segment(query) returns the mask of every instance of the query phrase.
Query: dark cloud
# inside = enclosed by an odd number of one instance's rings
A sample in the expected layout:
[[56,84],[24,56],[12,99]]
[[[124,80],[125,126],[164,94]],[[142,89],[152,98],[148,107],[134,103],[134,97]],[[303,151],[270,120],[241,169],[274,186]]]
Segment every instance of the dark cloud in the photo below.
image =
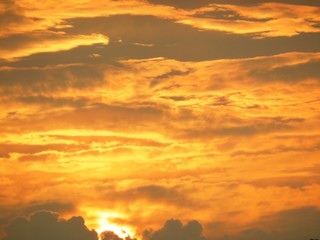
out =
[[67,129],[71,126],[74,128],[86,128],[104,130],[108,129],[125,131],[130,129],[136,131],[144,130],[145,131],[152,127],[156,124],[160,122],[162,123],[165,115],[163,110],[155,106],[144,106],[132,104],[126,106],[106,104],[93,104],[82,108],[78,108],[71,111],[67,111],[48,114],[42,114],[41,112],[30,115],[26,120],[25,118],[17,119],[7,122],[6,126],[0,126],[1,132],[9,131],[22,133],[37,130],[45,130],[49,129],[53,126],[58,129]]
[[101,240],[122,240],[122,238],[121,238],[116,234],[114,232],[108,231],[104,231],[106,232],[101,233]]
[[24,215],[28,215],[34,212],[39,211],[45,211],[43,210],[62,213],[69,213],[75,210],[75,206],[74,205],[70,203],[52,202],[38,202],[40,203],[33,202],[35,203],[31,203],[26,206],[14,205],[9,207],[5,205],[0,204],[0,210],[1,214],[0,219],[0,229],[7,224],[10,219],[12,219],[17,216]]
[[247,1],[239,0],[196,0],[198,1],[190,0],[147,0],[150,2],[154,4],[168,5],[171,6],[178,8],[192,9],[196,8],[203,7],[209,4],[226,4],[247,5],[257,5],[262,3],[273,2],[301,5],[320,6],[320,5],[319,1],[315,0],[245,0]]
[[191,0],[147,0],[151,3],[156,4],[173,6],[177,8],[184,8],[189,9],[202,7],[207,5],[213,1],[209,0],[199,0],[195,1]]
[[320,174],[316,174],[318,175],[308,176],[300,176],[280,177],[273,177],[261,179],[256,180],[248,182],[248,183],[252,184],[257,187],[261,187],[264,188],[272,186],[282,187],[286,187],[303,189],[308,186],[319,183],[320,181]]
[[58,135],[47,135],[50,137],[54,138],[58,140],[69,140],[76,141],[80,143],[84,143],[88,144],[96,142],[118,142],[122,145],[123,144],[128,145],[126,144],[140,146],[161,147],[161,148],[166,147],[172,145],[169,143],[163,143],[159,141],[155,140],[138,138],[117,136],[99,136],[93,135],[87,136],[83,136],[77,135],[79,136]]
[[[110,43],[107,45],[97,45],[79,47],[66,51],[51,53],[41,53],[26,57],[14,62],[3,62],[2,65],[21,66],[41,66],[58,64],[83,63],[89,63],[93,64],[111,62],[115,64],[118,60],[125,59],[141,59],[159,57],[164,57],[184,61],[191,61],[254,57],[264,55],[270,55],[291,52],[315,52],[320,50],[320,33],[300,33],[300,35],[290,37],[275,37],[271,38],[255,39],[248,35],[240,35],[215,31],[201,31],[191,26],[177,23],[171,20],[161,19],[155,17],[147,16],[118,15],[110,17],[83,18],[71,19],[66,22],[72,28],[62,29],[68,34],[75,35],[100,33],[110,37]],[[148,47],[137,45],[134,43],[154,44]],[[99,54],[101,57],[93,58],[89,56],[93,54]]]
[[[9,221],[9,220],[14,218],[14,217],[23,215],[24,216],[39,211],[47,211],[63,213],[68,213],[73,212],[76,208],[73,204],[69,203],[61,202],[56,202],[53,201],[49,202],[33,202],[29,204],[23,206],[21,205],[14,205],[10,206],[2,205],[0,201],[0,210],[1,214],[0,219],[0,233],[3,226],[5,226]],[[0,198],[1,200],[1,195]]]
[[189,100],[195,97],[189,96],[169,96],[171,97],[167,96],[164,96],[160,98],[167,99],[174,101],[182,101]]
[[103,240],[137,240],[136,238],[132,238],[129,236],[128,236],[124,238],[119,237],[118,235],[111,231],[106,231],[102,233],[101,232],[100,239]]
[[262,22],[267,20],[265,19],[261,19],[249,18],[242,16],[235,11],[231,10],[227,8],[220,7],[216,7],[215,10],[211,11],[207,11],[202,13],[198,13],[192,16],[199,18],[211,18],[223,20],[242,20],[249,21]]
[[[305,33],[291,38],[285,37],[278,37],[267,39],[253,39],[249,36],[215,31],[200,31],[192,27],[172,21],[149,16],[140,16],[118,15],[120,16],[107,17],[74,19],[69,22],[73,27],[64,31],[73,34],[91,34],[95,32],[99,32],[110,37],[111,39],[122,39],[121,43],[113,43],[105,47],[105,54],[112,55],[114,51],[125,55],[118,57],[130,57],[133,53],[137,56],[132,56],[132,58],[143,58],[143,55],[152,57],[161,56],[181,60],[205,60],[223,58],[249,57],[261,55],[268,55],[290,51],[308,51],[307,48],[311,51],[320,50],[316,40],[320,38],[320,34]],[[140,47],[132,44],[137,42],[154,44],[154,47]],[[306,42],[309,42],[310,46],[305,46]]]
[[106,231],[102,233],[101,234],[101,240],[124,240],[118,236],[118,235],[111,231]]
[[264,218],[256,224],[256,226],[250,229],[244,231],[238,235],[221,238],[227,240],[240,240],[244,239],[249,240],[285,240],[283,239],[298,240],[305,239],[307,240],[312,239],[316,239],[320,237],[320,212],[318,208],[314,207],[306,207],[302,208],[284,211],[278,213]]
[[[1,91],[3,95],[11,93],[19,94],[42,93],[51,93],[55,91],[68,89],[69,88],[83,88],[94,85],[104,80],[103,71],[99,71],[97,66],[85,65],[73,65],[69,66],[60,66],[48,69],[47,68],[29,69],[13,69],[0,71],[0,83]],[[37,99],[29,97],[21,100],[32,102],[37,101]],[[46,100],[45,98],[40,100]]]
[[150,84],[150,87],[154,87],[164,79],[165,79],[176,76],[184,76],[189,74],[193,71],[192,70],[184,71],[174,70],[172,70],[164,74],[154,77]]
[[80,97],[76,99],[71,98],[57,97],[50,97],[38,95],[36,96],[25,96],[17,97],[13,99],[12,100],[23,103],[23,104],[27,104],[34,105],[32,104],[39,105],[52,107],[71,106],[69,107],[79,108],[83,107],[89,104],[90,101],[88,99]]
[[262,69],[256,70],[252,70],[249,74],[250,77],[253,77],[258,80],[291,82],[291,83],[311,79],[315,79],[319,81],[320,81],[320,60],[316,60],[305,63],[288,66],[284,66],[276,68],[274,68],[270,70],[260,70]]
[[[28,34],[14,34],[0,38],[0,43],[3,48],[7,50],[12,50],[12,51],[23,48],[25,46],[27,46],[37,41],[39,37],[39,33],[38,35],[34,34],[26,35]],[[50,34],[40,34],[42,35],[42,39],[44,40],[50,37],[54,37]]]
[[196,221],[191,221],[184,225],[182,224],[180,220],[168,220],[162,228],[154,232],[146,231],[145,231],[144,235],[145,239],[150,240],[200,240],[204,240],[207,239],[203,236],[202,231],[202,227],[200,223]]
[[178,133],[178,137],[189,138],[210,138],[216,136],[251,136],[259,134],[263,134],[275,132],[279,132],[292,129],[292,128],[293,127],[288,124],[272,123],[258,123],[256,124],[230,127],[210,128],[201,129],[197,130],[185,130]]
[[67,220],[59,218],[58,214],[50,212],[43,211],[32,214],[29,218],[17,218],[10,222],[8,226],[4,230],[6,235],[1,240],[45,240],[68,240],[72,239],[83,240],[98,240],[97,234],[94,230],[89,230],[85,225],[84,219],[81,217],[73,217]]
[[17,24],[22,22],[26,19],[21,15],[17,14],[14,10],[9,10],[2,13],[0,13],[0,28],[4,28],[8,26],[9,25],[13,24]]
[[[3,0],[0,2],[0,6],[2,5],[4,11],[0,13],[0,32],[7,29],[7,27],[9,27],[15,24],[20,24],[26,21],[27,20],[21,13],[19,9],[15,3],[15,0]],[[3,32],[6,34],[10,34],[10,32]],[[1,32],[0,34],[1,36]]]
[[14,153],[31,154],[47,151],[53,151],[70,152],[79,150],[83,149],[87,145],[81,144],[41,144],[43,145],[37,144],[16,144],[4,143],[0,143],[0,158],[8,158],[10,154],[10,153]]
[[143,186],[126,190],[127,191],[116,192],[112,193],[112,196],[118,201],[122,199],[125,200],[130,199],[130,201],[137,200],[145,199],[150,201],[151,202],[164,202],[167,204],[172,204],[183,207],[187,207],[191,205],[192,203],[184,194],[175,188],[169,188],[161,186],[155,185],[146,185],[148,186]]

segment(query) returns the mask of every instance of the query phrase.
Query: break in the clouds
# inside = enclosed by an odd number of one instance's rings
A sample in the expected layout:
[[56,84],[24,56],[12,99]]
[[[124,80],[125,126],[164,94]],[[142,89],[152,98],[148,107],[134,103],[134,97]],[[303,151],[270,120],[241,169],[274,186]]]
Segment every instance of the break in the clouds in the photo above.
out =
[[[27,239],[33,234],[49,240],[59,234],[59,239],[97,239],[100,233],[105,232],[100,238],[117,240],[125,238],[124,232],[132,239],[156,240],[169,239],[212,240],[303,239],[318,238],[320,183],[319,163],[320,145],[319,116],[320,90],[319,53],[319,5],[317,1],[278,0],[274,1],[207,0],[191,1],[183,0],[75,1],[71,0],[59,1],[3,0],[0,5],[0,211],[1,237],[6,240]],[[18,220],[9,220],[24,215]]]

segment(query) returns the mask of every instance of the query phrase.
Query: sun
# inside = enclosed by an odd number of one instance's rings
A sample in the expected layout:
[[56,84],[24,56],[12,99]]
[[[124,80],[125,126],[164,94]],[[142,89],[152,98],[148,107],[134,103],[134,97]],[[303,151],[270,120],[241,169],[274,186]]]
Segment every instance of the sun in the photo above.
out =
[[104,212],[99,214],[99,218],[98,222],[99,228],[96,230],[99,235],[103,232],[107,231],[111,231],[118,235],[119,237],[124,239],[127,237],[134,238],[135,234],[133,229],[131,227],[123,225],[119,225],[112,222],[111,220],[115,218],[120,218],[120,215],[116,213],[108,213]]

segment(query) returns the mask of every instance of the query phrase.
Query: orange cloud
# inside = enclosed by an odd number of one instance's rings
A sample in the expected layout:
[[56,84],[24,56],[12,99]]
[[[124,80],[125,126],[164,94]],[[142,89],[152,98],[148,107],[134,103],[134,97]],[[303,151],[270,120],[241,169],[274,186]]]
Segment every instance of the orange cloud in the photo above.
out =
[[69,50],[76,47],[81,46],[96,44],[108,44],[109,38],[100,34],[84,35],[76,35],[72,36],[66,35],[62,33],[46,32],[40,32],[38,33],[28,35],[26,41],[21,43],[21,45],[14,49],[4,49],[0,50],[1,57],[8,60],[13,60],[20,57],[24,57],[35,53],[52,52],[62,51]]
[[[161,5],[154,5],[146,1],[61,1],[32,1],[18,0],[0,5],[1,17],[4,21],[1,42],[0,91],[0,211],[4,214],[0,222],[6,222],[13,216],[29,214],[33,210],[61,211],[64,217],[74,214],[85,216],[88,226],[102,229],[98,222],[103,214],[114,213],[112,224],[122,224],[138,231],[150,228],[159,229],[166,220],[172,218],[182,220],[176,222],[180,236],[190,229],[196,230],[198,240],[202,237],[199,224],[183,225],[193,219],[198,219],[203,225],[204,234],[212,238],[231,234],[233,238],[247,236],[246,229],[259,229],[270,237],[270,215],[277,224],[294,210],[309,206],[315,206],[308,213],[316,213],[319,206],[319,159],[320,147],[319,114],[319,65],[320,57],[311,32],[318,32],[318,9],[314,7],[269,3],[247,6],[217,4],[195,9],[182,9]],[[160,231],[150,232],[149,239],[160,239],[156,236],[169,232],[167,224]]]
[[[256,37],[294,36],[304,32],[319,32],[319,28],[315,26],[319,21],[319,11],[317,7],[296,5],[279,3],[266,3],[255,6],[242,6],[226,4],[211,4],[207,6],[192,10],[185,10],[163,5],[154,5],[145,1],[133,0],[124,2],[110,1],[105,2],[87,1],[77,2],[76,4],[70,0],[64,2],[60,4],[50,1],[41,2],[20,0],[15,3],[16,9],[19,9],[19,13],[24,19],[16,23],[14,22],[9,24],[3,34],[10,32],[15,33],[26,31],[43,30],[54,27],[58,28],[71,27],[65,24],[64,20],[72,18],[107,16],[128,14],[131,15],[148,15],[166,19],[169,19],[201,29],[228,32],[236,34],[251,34]],[[36,15],[40,19],[34,20],[32,17]],[[221,14],[224,19],[219,18]],[[208,17],[211,13],[213,17]]]

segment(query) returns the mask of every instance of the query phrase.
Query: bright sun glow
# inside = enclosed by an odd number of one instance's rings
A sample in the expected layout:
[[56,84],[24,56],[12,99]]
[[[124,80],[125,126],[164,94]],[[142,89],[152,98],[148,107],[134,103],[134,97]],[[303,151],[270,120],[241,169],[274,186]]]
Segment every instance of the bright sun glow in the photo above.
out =
[[111,222],[110,219],[115,218],[119,218],[120,216],[119,214],[115,213],[102,213],[98,215],[100,215],[99,222],[98,220],[99,227],[97,230],[98,234],[100,235],[102,232],[107,231],[111,231],[118,235],[119,237],[124,239],[124,238],[130,236],[128,237],[133,238],[135,234],[134,233],[133,229],[128,226],[119,225]]

